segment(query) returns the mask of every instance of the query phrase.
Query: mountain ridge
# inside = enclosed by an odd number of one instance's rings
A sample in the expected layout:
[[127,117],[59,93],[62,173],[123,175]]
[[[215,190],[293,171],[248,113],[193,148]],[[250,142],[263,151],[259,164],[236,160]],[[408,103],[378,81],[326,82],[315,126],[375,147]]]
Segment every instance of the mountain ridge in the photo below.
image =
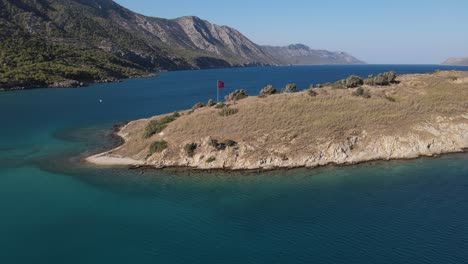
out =
[[[276,53],[282,48],[273,49],[258,45],[234,28],[214,24],[195,16],[187,16],[171,19],[144,16],[134,12],[110,0],[0,0],[0,88],[7,89],[19,88],[80,86],[92,82],[105,82],[119,79],[146,76],[152,72],[197,69],[295,64],[287,56]],[[338,53],[323,54],[330,57],[324,63],[342,60]]]
[[282,46],[263,46],[264,50],[272,55],[277,57],[283,64],[304,65],[329,64],[364,64],[366,63],[352,56],[345,52],[333,52],[325,50],[318,50],[312,49],[308,46],[303,44],[291,44],[291,45],[280,47]]

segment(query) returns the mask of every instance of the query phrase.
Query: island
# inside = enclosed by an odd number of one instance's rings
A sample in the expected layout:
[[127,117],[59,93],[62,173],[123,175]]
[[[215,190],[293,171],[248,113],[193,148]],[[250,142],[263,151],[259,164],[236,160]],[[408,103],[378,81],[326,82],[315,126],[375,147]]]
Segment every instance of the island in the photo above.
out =
[[453,57],[454,58],[450,58],[443,62],[442,65],[455,66],[468,66],[468,57],[463,57],[459,58]]
[[355,75],[333,83],[311,85],[308,89],[300,91],[296,85],[290,84],[280,90],[268,85],[256,96],[248,96],[245,90],[237,90],[228,96],[225,103],[197,103],[192,109],[129,122],[118,130],[117,135],[123,138],[124,143],[115,149],[86,158],[88,162],[98,165],[150,166],[156,168],[178,167],[207,170],[212,169],[235,170],[269,170],[279,168],[316,167],[331,164],[345,165],[377,160],[406,159],[450,153],[461,152],[468,148],[468,72],[452,71],[439,71],[429,74],[417,74],[397,76],[394,72],[383,73],[363,79]]

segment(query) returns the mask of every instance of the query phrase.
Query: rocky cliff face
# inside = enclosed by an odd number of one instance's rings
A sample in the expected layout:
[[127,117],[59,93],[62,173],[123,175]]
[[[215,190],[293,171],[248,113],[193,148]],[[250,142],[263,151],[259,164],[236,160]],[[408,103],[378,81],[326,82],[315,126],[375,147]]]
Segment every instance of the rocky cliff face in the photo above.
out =
[[463,57],[465,58],[450,58],[443,62],[442,65],[446,65],[461,66],[468,66],[468,57]]
[[[4,66],[0,76],[0,88],[39,86],[47,86],[54,82],[72,81],[85,82],[113,78],[125,78],[144,75],[148,72],[162,70],[200,69],[239,66],[295,64],[340,63],[355,63],[355,59],[345,54],[308,50],[302,52],[269,47],[261,47],[233,28],[216,25],[196,17],[183,17],[175,19],[165,19],[144,16],[133,12],[109,0],[0,0],[0,47],[4,52],[0,58],[0,64]],[[54,64],[45,70],[44,63]]]
[[301,44],[295,44],[284,47],[280,47],[266,46],[262,47],[265,52],[273,57],[277,58],[281,64],[305,65],[326,64],[364,64],[364,62],[344,52],[332,52],[324,50],[315,50],[305,45]]
[[238,31],[229,27],[216,25],[209,22],[193,16],[182,17],[171,20],[150,18],[138,15],[136,21],[140,28],[152,34],[164,43],[171,46],[175,46],[181,49],[186,49],[206,52],[206,55],[213,55],[219,58],[223,58],[234,63],[243,64],[275,64],[277,61],[264,52],[258,45],[254,43]]
[[[318,146],[316,152],[292,152],[287,147],[271,149],[266,156],[263,151],[269,148],[260,141],[247,143],[243,141],[234,147],[229,147],[221,151],[214,148],[210,143],[212,138],[208,137],[200,142],[194,157],[189,158],[182,149],[177,153],[173,153],[169,150],[146,159],[140,159],[111,155],[104,153],[88,158],[89,162],[104,165],[145,165],[158,168],[171,167],[184,167],[200,169],[219,169],[242,170],[286,168],[306,167],[311,168],[331,164],[346,165],[375,160],[408,159],[424,156],[432,156],[447,153],[461,152],[468,148],[468,114],[455,118],[448,118],[438,117],[434,121],[416,125],[403,136],[385,135],[376,138],[368,135],[365,130],[362,134],[337,141],[332,139]],[[130,139],[124,126],[119,135],[128,141]],[[217,157],[213,162],[206,162],[207,157]]]

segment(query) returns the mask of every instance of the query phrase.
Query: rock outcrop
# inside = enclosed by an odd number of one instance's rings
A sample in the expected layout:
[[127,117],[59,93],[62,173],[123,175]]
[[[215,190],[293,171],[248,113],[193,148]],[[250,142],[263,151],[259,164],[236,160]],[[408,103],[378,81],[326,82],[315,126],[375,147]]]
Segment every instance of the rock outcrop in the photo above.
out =
[[[468,148],[468,114],[457,118],[446,118],[438,117],[432,122],[417,125],[403,136],[386,135],[377,138],[371,137],[365,132],[357,136],[353,136],[341,141],[331,140],[316,147],[318,151],[310,153],[292,153],[287,147],[275,149],[266,155],[261,155],[257,149],[268,149],[268,145],[248,142],[239,142],[235,147],[226,147],[223,151],[210,146],[211,136],[199,141],[194,157],[188,157],[181,148],[174,156],[173,150],[169,149],[145,159],[139,160],[121,156],[114,156],[108,152],[90,157],[86,160],[93,163],[104,165],[131,165],[140,166],[145,165],[157,168],[174,167],[186,167],[200,169],[217,169],[242,170],[287,168],[306,167],[311,168],[331,164],[346,165],[375,160],[410,159],[425,156],[432,156],[447,153],[461,152]],[[117,134],[125,138],[127,137],[125,127]],[[206,162],[209,157],[216,157],[212,162]]]

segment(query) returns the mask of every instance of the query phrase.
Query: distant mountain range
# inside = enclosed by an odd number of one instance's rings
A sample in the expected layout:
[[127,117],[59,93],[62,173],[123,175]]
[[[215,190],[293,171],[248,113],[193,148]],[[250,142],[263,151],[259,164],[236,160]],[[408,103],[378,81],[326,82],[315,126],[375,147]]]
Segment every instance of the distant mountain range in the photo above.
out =
[[109,0],[0,0],[0,88],[4,89],[49,86],[55,87],[78,86],[91,82],[103,82],[112,81],[122,78],[141,77],[156,71],[217,68],[240,66],[282,65],[297,64],[346,64],[363,62],[343,52],[333,52],[311,49],[304,45],[299,44],[282,47],[261,46],[256,44],[235,29],[225,26],[219,26],[193,16],[174,19],[165,19],[144,16],[133,12]]
[[446,65],[461,66],[468,66],[468,57],[463,57],[465,58],[450,58],[443,62],[442,65]]
[[261,48],[267,53],[278,60],[280,64],[306,65],[323,64],[364,64],[365,62],[361,61],[350,55],[344,52],[332,52],[324,50],[315,50],[305,45],[301,44],[295,44],[284,47],[264,46]]

